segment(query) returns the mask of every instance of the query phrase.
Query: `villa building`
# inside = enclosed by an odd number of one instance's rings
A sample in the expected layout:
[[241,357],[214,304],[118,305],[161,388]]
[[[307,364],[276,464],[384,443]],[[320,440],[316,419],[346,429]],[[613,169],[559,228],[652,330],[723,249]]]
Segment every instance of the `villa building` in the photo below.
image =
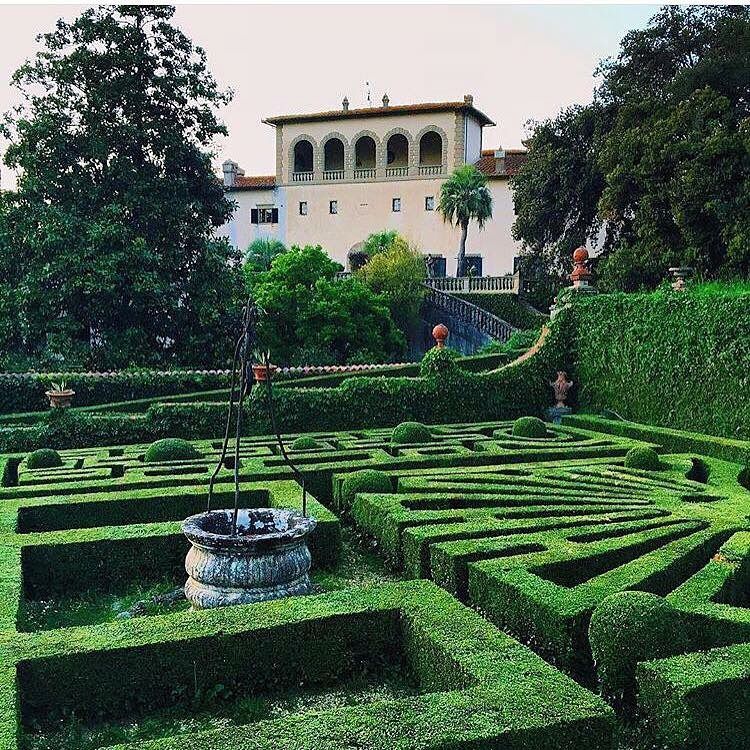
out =
[[454,273],[460,231],[444,222],[437,210],[441,184],[457,165],[474,164],[487,176],[493,199],[493,218],[481,233],[476,226],[470,226],[466,257],[478,275],[498,275],[511,272],[519,249],[511,234],[514,212],[508,178],[516,172],[525,158],[525,151],[483,150],[483,130],[495,123],[474,106],[472,95],[456,102],[391,105],[386,94],[380,106],[352,110],[345,98],[341,110],[266,118],[264,122],[276,130],[276,174],[267,176],[246,176],[238,164],[230,160],[223,163],[225,189],[238,206],[233,218],[218,231],[242,250],[258,237],[272,237],[290,245],[320,244],[335,259],[348,267],[348,255],[371,233],[386,229],[397,230],[420,250],[437,258],[432,272],[441,275]]

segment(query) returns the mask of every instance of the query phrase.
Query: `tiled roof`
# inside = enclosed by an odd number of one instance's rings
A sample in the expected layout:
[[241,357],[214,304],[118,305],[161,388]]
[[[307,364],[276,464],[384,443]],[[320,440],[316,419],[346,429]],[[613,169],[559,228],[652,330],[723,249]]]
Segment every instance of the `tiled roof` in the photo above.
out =
[[239,175],[235,177],[235,184],[228,190],[246,190],[271,189],[276,186],[276,179],[275,175],[265,176],[241,176]]
[[397,114],[433,112],[465,111],[473,115],[484,125],[491,125],[495,124],[489,117],[465,101],[448,102],[423,103],[404,105],[394,105],[353,109],[346,110],[342,109],[313,113],[285,115],[277,116],[264,119],[263,122],[272,125],[288,123],[358,118]]
[[496,150],[491,150],[483,150],[480,158],[475,164],[478,170],[490,178],[505,178],[516,175],[524,163],[527,156],[526,150],[520,149],[506,149],[504,158],[495,158]]

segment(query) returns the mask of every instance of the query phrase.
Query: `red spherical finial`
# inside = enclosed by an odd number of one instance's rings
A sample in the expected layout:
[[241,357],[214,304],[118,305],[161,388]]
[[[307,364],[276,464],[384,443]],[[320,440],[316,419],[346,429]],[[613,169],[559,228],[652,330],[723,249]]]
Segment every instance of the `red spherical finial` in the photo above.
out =
[[574,263],[583,263],[589,259],[589,255],[587,249],[583,246],[579,246],[573,253],[573,259]]
[[573,271],[570,277],[574,287],[588,286],[592,275],[587,266],[589,255],[585,246],[581,246],[573,252],[573,256],[574,266]]
[[447,339],[449,335],[449,330],[444,324],[440,323],[435,326],[432,331],[433,338],[435,339],[438,348],[443,348]]

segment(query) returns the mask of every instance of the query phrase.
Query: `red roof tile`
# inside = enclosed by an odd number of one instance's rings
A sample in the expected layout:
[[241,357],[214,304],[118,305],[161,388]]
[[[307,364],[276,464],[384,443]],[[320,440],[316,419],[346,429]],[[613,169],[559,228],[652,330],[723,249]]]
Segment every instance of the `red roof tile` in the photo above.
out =
[[490,150],[483,150],[480,158],[475,164],[478,170],[490,178],[505,178],[516,175],[525,162],[527,155],[526,150],[520,149],[509,149],[505,150],[505,157],[498,159],[495,156],[495,149]]
[[276,179],[275,175],[265,176],[238,176],[235,177],[235,185],[227,189],[230,190],[246,190],[271,189],[276,186]]
[[390,105],[386,107],[371,107],[345,110],[341,109],[314,113],[284,115],[267,118],[262,121],[267,124],[274,125],[289,123],[369,117],[396,114],[402,114],[428,112],[465,111],[473,115],[484,125],[494,125],[495,123],[481,111],[465,101],[458,102],[445,102],[423,103],[403,105]]

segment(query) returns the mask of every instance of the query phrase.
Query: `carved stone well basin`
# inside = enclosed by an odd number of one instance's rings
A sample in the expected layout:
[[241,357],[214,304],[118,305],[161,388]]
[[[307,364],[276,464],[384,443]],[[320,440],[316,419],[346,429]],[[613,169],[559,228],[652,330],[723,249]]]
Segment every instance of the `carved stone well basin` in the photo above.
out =
[[312,561],[306,540],[316,525],[316,521],[293,510],[270,508],[239,509],[237,521],[237,533],[232,535],[233,509],[214,510],[192,516],[183,521],[182,528],[191,544],[185,563],[188,579],[185,585],[186,597],[196,609],[202,609],[255,602],[306,593],[310,586],[309,572]]

